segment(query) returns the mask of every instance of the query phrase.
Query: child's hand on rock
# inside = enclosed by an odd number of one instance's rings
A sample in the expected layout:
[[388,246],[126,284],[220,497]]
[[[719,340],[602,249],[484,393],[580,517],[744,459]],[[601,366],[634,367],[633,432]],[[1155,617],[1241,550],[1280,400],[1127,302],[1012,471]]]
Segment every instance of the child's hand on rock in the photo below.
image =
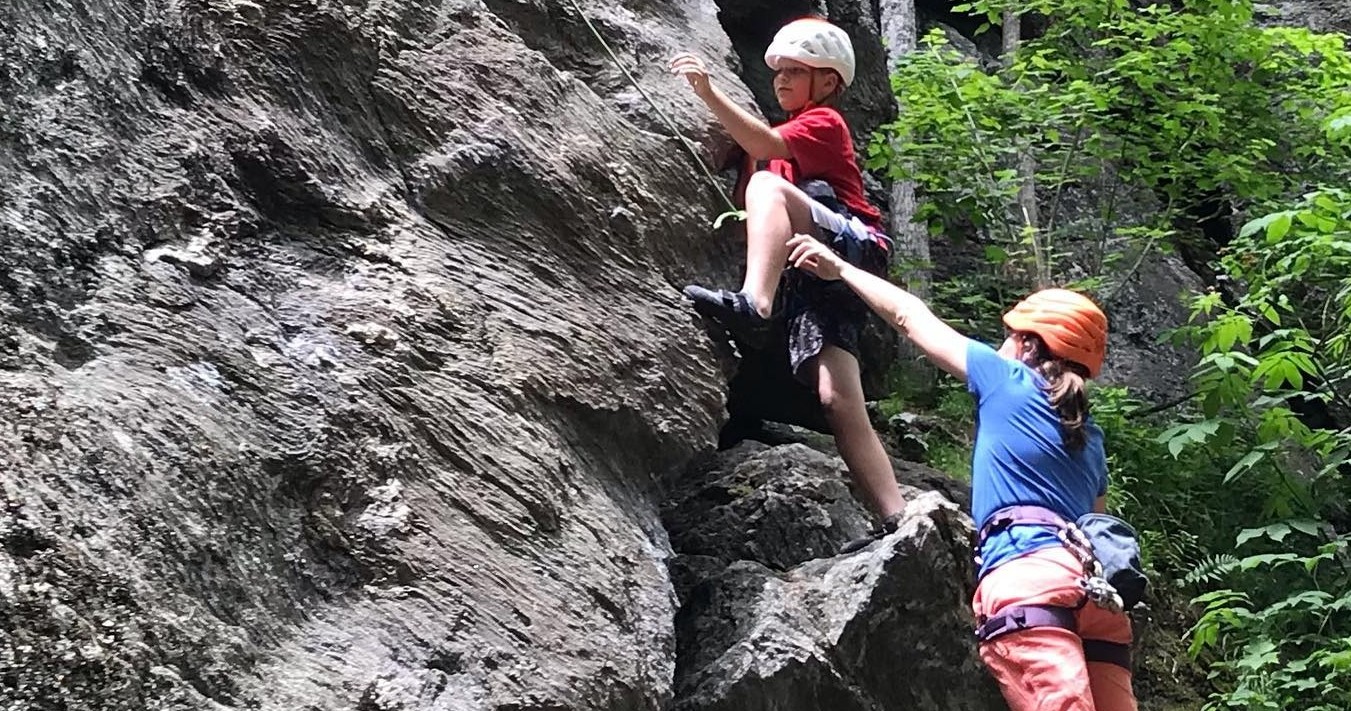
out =
[[707,68],[702,58],[687,52],[678,53],[670,62],[669,67],[673,74],[683,76],[697,95],[701,97],[706,96],[711,90]]

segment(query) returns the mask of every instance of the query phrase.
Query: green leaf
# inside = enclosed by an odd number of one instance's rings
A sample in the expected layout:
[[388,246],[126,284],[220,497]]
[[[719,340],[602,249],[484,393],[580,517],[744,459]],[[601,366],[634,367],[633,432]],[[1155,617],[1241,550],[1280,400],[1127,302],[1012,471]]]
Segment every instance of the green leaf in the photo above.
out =
[[1288,363],[1282,360],[1273,362],[1267,372],[1264,388],[1268,390],[1274,390],[1280,387],[1287,379],[1286,374]]
[[1212,390],[1204,396],[1202,403],[1202,410],[1205,415],[1209,417],[1216,416],[1223,404],[1223,396],[1219,390]]
[[1249,452],[1232,467],[1228,471],[1224,476],[1223,483],[1227,484],[1233,481],[1237,476],[1251,468],[1265,457],[1266,453],[1265,451],[1258,449]]
[[1262,230],[1268,229],[1270,224],[1277,218],[1278,213],[1273,213],[1250,221],[1244,224],[1239,233],[1239,237],[1246,238]]
[[1249,643],[1242,658],[1235,662],[1235,666],[1242,669],[1257,670],[1280,662],[1278,647],[1274,642],[1265,638],[1258,638]]
[[1316,522],[1309,520],[1295,520],[1287,522],[1293,529],[1312,537],[1318,537],[1320,534],[1318,526]]
[[1292,225],[1292,215],[1288,212],[1284,212],[1276,215],[1266,228],[1267,244],[1273,244],[1277,242],[1287,235]]
[[1330,138],[1335,138],[1339,137],[1344,133],[1351,133],[1351,113],[1334,118],[1327,123],[1327,133]]
[[1259,306],[1260,313],[1272,324],[1279,327],[1281,323],[1279,314],[1273,306],[1267,302],[1262,302]]
[[1242,571],[1248,571],[1258,567],[1271,566],[1282,563],[1296,561],[1300,557],[1291,553],[1280,553],[1278,554],[1265,554],[1250,556],[1245,558],[1240,561],[1239,568]]
[[1235,547],[1237,548],[1252,540],[1260,537],[1265,533],[1265,529],[1256,528],[1254,529],[1244,529],[1236,537]]
[[1302,389],[1304,380],[1300,370],[1293,361],[1293,359],[1287,359],[1285,366],[1285,378],[1291,385],[1294,390],[1298,390]]
[[1169,441],[1167,446],[1170,453],[1176,460],[1189,443],[1185,437],[1178,437]]
[[1351,650],[1347,650],[1330,654],[1323,658],[1322,663],[1333,668],[1339,672],[1345,672],[1351,669]]
[[736,210],[734,211],[728,211],[721,214],[716,218],[713,224],[713,228],[717,231],[727,219],[733,219],[739,221],[744,221],[746,218],[746,212],[743,210]]

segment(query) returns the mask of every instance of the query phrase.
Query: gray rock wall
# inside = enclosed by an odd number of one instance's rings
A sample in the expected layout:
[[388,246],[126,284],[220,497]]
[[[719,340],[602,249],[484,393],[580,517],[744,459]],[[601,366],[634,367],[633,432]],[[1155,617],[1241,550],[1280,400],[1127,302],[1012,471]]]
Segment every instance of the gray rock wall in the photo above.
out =
[[[653,482],[712,441],[723,400],[719,363],[677,295],[687,273],[731,266],[708,227],[717,205],[564,3],[103,2],[8,2],[0,12],[0,344],[5,505],[0,556],[0,695],[7,709],[220,708],[331,709],[659,708],[670,699],[675,609]],[[706,3],[585,3],[586,10],[692,136],[707,134],[709,119],[664,71],[664,57],[686,45],[716,57],[731,52]]]
[[[708,226],[721,208],[652,110],[607,58],[569,3],[505,0],[351,4],[317,0],[152,2],[19,0],[0,7],[0,423],[4,502],[0,518],[0,704],[7,711],[35,709],[660,709],[675,703],[678,597],[667,566],[672,551],[657,510],[667,475],[710,446],[723,416],[726,360],[677,296],[690,278],[735,279],[742,247]],[[711,56],[721,85],[751,106],[712,1],[659,2],[582,3],[601,33],[709,161],[727,147],[708,114],[664,65],[678,48]]]
[[[970,601],[972,522],[947,495],[902,484],[908,507],[898,531],[853,554],[832,556],[841,544],[866,532],[867,517],[849,493],[842,461],[799,442],[773,446],[745,443],[695,467],[675,491],[664,517],[677,555],[671,566],[683,605],[677,619],[677,705],[679,711],[777,711],[914,709],[995,710],[1006,706],[976,655]],[[898,465],[901,481],[926,484],[943,475],[918,465]]]
[[[867,525],[835,459],[799,446],[744,447],[687,470],[716,441],[733,362],[678,297],[684,282],[738,280],[742,248],[733,231],[709,228],[722,207],[651,106],[611,62],[566,0],[425,0],[357,3],[326,0],[12,0],[0,7],[0,581],[0,709],[493,710],[807,708],[997,709],[999,703],[970,653],[966,521],[951,506],[965,494],[930,471],[901,470],[917,504],[903,531],[848,559],[829,555]],[[720,161],[729,142],[665,61],[680,48],[711,57],[717,82],[741,104],[754,108],[756,38],[769,36],[744,6],[705,0],[582,2],[585,13],[707,162]],[[1138,328],[1117,329],[1128,342],[1174,312],[1159,284],[1188,284],[1189,275],[1148,262],[1128,303]],[[867,69],[846,110],[861,133],[888,117],[880,47],[862,47]],[[873,38],[869,4],[843,0],[812,5]],[[750,393],[782,392],[782,381],[765,378]],[[953,19],[926,5],[927,22]]]
[[1257,3],[1257,9],[1269,18],[1285,24],[1308,27],[1321,32],[1332,32],[1351,33],[1351,6],[1342,0],[1276,0],[1272,2]]

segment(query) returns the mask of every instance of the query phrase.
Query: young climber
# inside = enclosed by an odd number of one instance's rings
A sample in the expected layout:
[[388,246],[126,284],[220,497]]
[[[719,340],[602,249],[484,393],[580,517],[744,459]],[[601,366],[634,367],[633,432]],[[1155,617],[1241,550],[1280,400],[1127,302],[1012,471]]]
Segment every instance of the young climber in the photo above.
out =
[[1064,524],[1092,511],[1104,511],[1107,476],[1102,432],[1091,420],[1083,382],[1099,373],[1106,351],[1107,321],[1102,311],[1088,298],[1069,290],[1049,289],[1033,293],[1003,316],[1008,335],[998,350],[958,334],[915,296],[850,264],[807,234],[790,240],[790,264],[824,279],[841,280],[887,321],[916,344],[938,367],[965,381],[977,404],[977,431],[972,466],[973,517],[981,524],[979,583],[972,604],[980,624],[981,657],[999,683],[1012,711],[1135,711],[1128,648],[1132,636],[1129,618],[1111,603],[1111,595],[1096,595],[1086,568],[1093,554]]
[[[787,121],[772,128],[737,105],[711,83],[703,60],[686,52],[670,60],[671,72],[683,76],[753,162],[767,161],[767,169],[753,173],[745,185],[747,250],[745,279],[740,291],[712,290],[692,284],[683,291],[700,313],[723,322],[743,344],[762,348],[788,255],[788,241],[796,231],[819,235],[851,263],[874,274],[887,273],[889,240],[880,231],[880,212],[866,200],[849,128],[833,104],[855,77],[855,58],[850,38],[841,28],[815,17],[792,21],[780,29],[765,52],[765,62],[775,71],[773,85],[778,104],[788,115]],[[873,535],[894,531],[904,505],[890,461],[868,419],[859,371],[859,337],[867,317],[867,309],[851,292],[798,272],[784,290],[789,359],[794,375],[815,389],[848,470],[883,523]],[[798,185],[807,186],[831,207],[807,195]],[[846,545],[846,551],[861,547],[869,538]]]

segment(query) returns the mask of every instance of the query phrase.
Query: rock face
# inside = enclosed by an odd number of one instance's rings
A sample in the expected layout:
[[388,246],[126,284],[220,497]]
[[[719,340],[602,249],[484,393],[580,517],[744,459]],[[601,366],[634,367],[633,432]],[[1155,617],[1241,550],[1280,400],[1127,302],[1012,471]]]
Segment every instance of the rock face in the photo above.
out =
[[[675,608],[654,482],[713,440],[723,399],[717,360],[677,292],[690,271],[728,269],[732,262],[707,226],[716,204],[566,3],[522,2],[332,3],[328,2],[16,2],[0,8],[0,391],[5,507],[0,524],[0,694],[9,709],[219,708],[308,709],[658,709],[671,698]],[[657,60],[686,45],[717,58],[731,53],[707,2],[583,4],[589,14],[693,137],[707,132],[708,119]]]
[[[15,0],[0,7],[0,420],[4,505],[0,521],[0,694],[5,711],[36,709],[453,709],[653,709],[751,699],[755,686],[711,671],[719,640],[693,641],[683,700],[675,698],[678,598],[666,564],[671,550],[658,513],[665,476],[713,444],[725,401],[720,356],[678,295],[692,277],[732,281],[741,247],[708,227],[720,207],[652,109],[608,60],[569,2],[517,0],[340,3],[318,0],[152,2]],[[852,562],[806,564],[765,591],[762,611],[829,612],[819,628],[782,628],[816,662],[776,673],[773,689],[858,683],[858,698],[888,690],[875,676],[907,652],[887,635],[931,620],[901,620],[887,606],[906,577],[958,575],[957,556],[910,559],[952,534],[917,514],[910,538],[892,540]],[[680,48],[711,56],[721,84],[749,106],[712,0],[583,2],[581,6],[654,98],[711,160],[727,145],[684,85],[665,73],[665,59]],[[962,602],[953,581],[932,603],[943,636],[958,625]],[[822,660],[831,649],[856,655],[849,663]]]
[[[824,9],[860,37],[861,79],[844,107],[861,139],[891,113],[871,2],[577,1],[657,105],[654,109],[605,54],[571,0],[189,0],[9,0],[0,6],[0,710],[174,709],[324,711],[654,711],[658,709],[1000,709],[971,652],[966,492],[936,472],[896,463],[912,507],[901,531],[848,558],[830,554],[869,525],[827,448],[752,445],[710,455],[727,412],[808,421],[811,396],[754,360],[741,361],[742,388],[725,398],[735,362],[681,301],[679,287],[691,281],[728,285],[739,279],[742,244],[710,223],[723,208],[661,118],[664,113],[711,164],[723,159],[729,142],[682,82],[665,73],[666,58],[682,48],[709,57],[717,83],[748,108],[766,83],[757,47],[789,13]],[[943,3],[929,3],[920,24],[951,21]],[[886,364],[882,338],[864,361]]]
[[[908,513],[899,531],[850,556],[831,557],[842,543],[864,533],[866,518],[845,485],[843,462],[799,443],[770,447],[746,442],[698,470],[674,496],[666,520],[677,557],[672,567],[684,605],[678,618],[677,710],[688,711],[852,709],[1003,709],[1003,700],[976,659],[971,617],[968,611],[972,523],[947,496],[904,485]],[[902,481],[918,481],[942,476],[914,465],[900,468]]]
[[1332,32],[1351,33],[1351,6],[1340,0],[1276,0],[1269,3],[1259,3],[1258,7],[1271,19],[1278,19],[1281,23],[1300,26],[1305,26],[1320,32]]

